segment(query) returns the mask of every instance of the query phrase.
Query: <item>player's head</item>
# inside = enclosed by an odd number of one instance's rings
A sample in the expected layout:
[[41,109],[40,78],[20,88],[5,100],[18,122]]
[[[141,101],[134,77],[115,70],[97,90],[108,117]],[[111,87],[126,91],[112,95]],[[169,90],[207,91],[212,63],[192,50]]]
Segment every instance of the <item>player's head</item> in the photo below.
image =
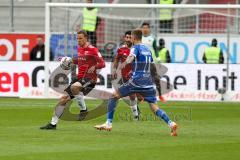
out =
[[125,32],[124,41],[128,47],[131,47],[132,46],[131,37],[131,31],[127,31]]
[[131,40],[133,44],[134,44],[138,43],[142,41],[142,30],[140,29],[136,29],[132,31],[131,36]]
[[81,30],[77,32],[77,38],[78,44],[81,48],[82,47],[87,44],[88,40],[88,35],[86,31]]
[[141,27],[142,29],[143,35],[146,36],[150,34],[150,24],[148,22],[144,22]]
[[164,47],[165,46],[165,42],[164,39],[160,38],[162,39],[159,39],[159,45],[160,47]]
[[218,41],[217,43],[217,39],[213,38],[215,39],[212,39],[212,44],[211,45],[215,47],[217,47]]
[[40,35],[38,36],[37,37],[37,45],[43,45],[44,43],[43,37]]
[[127,41],[131,41],[131,31],[126,31],[125,33],[124,40]]

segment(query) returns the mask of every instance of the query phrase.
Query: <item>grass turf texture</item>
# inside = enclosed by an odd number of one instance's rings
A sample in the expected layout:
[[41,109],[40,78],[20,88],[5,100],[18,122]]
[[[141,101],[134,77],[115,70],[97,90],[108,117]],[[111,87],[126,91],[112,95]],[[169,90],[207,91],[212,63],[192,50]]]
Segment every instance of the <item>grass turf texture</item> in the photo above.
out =
[[[170,132],[166,124],[162,121],[160,121],[150,114],[150,110],[145,103],[140,106],[143,115],[141,121],[137,122],[132,121],[129,117],[131,114],[130,109],[125,103],[121,102],[118,106],[113,126],[112,132],[97,131],[93,127],[94,125],[105,122],[105,116],[89,121],[83,122],[71,122],[61,121],[58,126],[58,129],[53,131],[40,130],[39,127],[46,124],[49,121],[52,114],[52,107],[56,104],[56,100],[42,100],[26,99],[0,98],[0,160],[75,160],[82,159],[86,160],[91,159],[104,160],[108,159],[125,160],[129,159],[148,160],[152,159],[183,160],[195,160],[212,159],[210,160],[234,159],[238,160],[240,156],[240,103],[197,103],[175,102],[160,104],[164,110],[170,114],[172,118],[176,119],[180,127],[178,137],[170,137]],[[86,102],[89,108],[95,107],[101,101],[88,100]],[[75,101],[73,104],[73,111],[78,112]]]

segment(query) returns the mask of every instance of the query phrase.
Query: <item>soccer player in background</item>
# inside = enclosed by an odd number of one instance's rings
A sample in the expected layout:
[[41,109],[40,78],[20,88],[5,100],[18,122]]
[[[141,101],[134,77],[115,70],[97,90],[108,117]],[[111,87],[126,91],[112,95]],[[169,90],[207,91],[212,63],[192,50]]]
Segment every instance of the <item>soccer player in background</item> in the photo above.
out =
[[151,52],[146,45],[142,44],[142,31],[138,29],[132,31],[131,39],[134,45],[131,49],[130,54],[127,59],[122,65],[122,68],[129,64],[133,63],[134,66],[132,75],[128,82],[119,87],[119,89],[115,91],[112,96],[109,100],[108,105],[107,121],[103,124],[94,126],[97,130],[106,130],[111,131],[114,112],[116,107],[117,102],[120,98],[128,96],[135,93],[141,94],[146,102],[148,102],[149,106],[154,114],[163,120],[167,123],[171,130],[171,136],[177,136],[177,125],[175,122],[171,121],[166,112],[161,109],[157,107],[156,91],[154,88],[155,75],[151,74],[153,73],[156,74],[156,67],[153,61]]
[[[117,52],[114,58],[113,71],[112,77],[113,79],[117,79],[117,71],[119,64],[119,63],[123,63],[125,62],[127,58],[130,53],[130,49],[132,45],[131,38],[131,31],[126,31],[125,34],[124,41],[122,45],[117,49]],[[138,107],[136,98],[135,94],[133,94],[129,96],[130,102],[130,106],[135,120],[139,120],[139,118],[140,112]],[[131,76],[132,67],[129,63],[129,65],[127,65],[123,68],[121,70],[121,77],[120,84],[124,84],[125,83],[129,80]]]
[[150,24],[148,22],[144,22],[141,27],[142,29],[143,36],[142,37],[142,43],[146,45],[150,50],[152,52],[152,56],[155,63],[156,59],[157,47],[156,39],[151,33]]
[[[145,22],[144,22],[141,27],[142,29],[142,35],[143,33],[142,39],[142,43],[146,45],[150,50],[152,54],[153,59],[155,63],[158,63],[157,56],[156,57],[157,51],[156,38],[151,34],[150,25],[149,23]],[[159,97],[159,98],[162,102],[166,102],[166,101],[162,95],[160,82],[155,85],[160,88]]]
[[88,43],[88,36],[86,32],[84,31],[79,31],[77,34],[77,39],[79,47],[78,50],[78,57],[75,59],[73,59],[73,63],[78,65],[78,81],[75,82],[69,85],[65,90],[66,93],[60,98],[58,103],[55,108],[53,118],[52,116],[51,122],[46,125],[42,127],[39,128],[42,129],[56,129],[56,126],[59,121],[60,118],[63,113],[65,106],[66,108],[66,103],[72,99],[82,91],[83,95],[87,95],[95,86],[97,81],[97,70],[105,67],[105,63],[100,53],[97,48]]

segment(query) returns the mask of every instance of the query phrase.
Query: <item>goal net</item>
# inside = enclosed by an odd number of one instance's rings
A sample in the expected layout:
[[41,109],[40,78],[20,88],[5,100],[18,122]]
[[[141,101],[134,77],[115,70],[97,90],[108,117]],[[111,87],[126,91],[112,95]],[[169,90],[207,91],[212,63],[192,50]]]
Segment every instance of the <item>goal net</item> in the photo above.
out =
[[[236,86],[237,81],[232,77],[232,83],[230,83],[231,79],[231,72],[235,72],[235,67],[231,68],[232,64],[238,64],[240,60],[237,54],[239,49],[238,35],[239,33],[239,5],[153,5],[133,4],[103,4],[57,3],[46,3],[46,53],[53,52],[56,61],[59,57],[66,56],[73,57],[77,55],[77,47],[76,32],[84,28],[85,23],[95,23],[94,28],[89,35],[90,42],[98,47],[106,62],[112,62],[116,50],[123,41],[125,32],[136,28],[140,28],[145,21],[150,24],[151,35],[156,39],[157,50],[159,47],[159,39],[164,39],[166,48],[169,50],[172,64],[166,64],[169,71],[162,79],[172,84],[177,93],[172,95],[168,95],[170,99],[178,98],[183,95],[187,99],[213,100],[215,96],[219,96],[219,90],[223,88],[234,92],[238,89]],[[203,55],[206,48],[211,45],[213,39],[216,39],[223,53],[223,64],[218,64],[204,65]],[[105,88],[111,85],[107,72]],[[202,91],[199,95],[192,93],[196,91]],[[84,21],[84,16],[88,16],[88,22]],[[213,91],[208,93],[203,91]]]
[[239,31],[239,14],[238,9],[228,8],[220,8],[208,6],[207,8],[201,8],[201,6],[192,8],[190,6],[186,8],[187,5],[176,5],[179,7],[173,9],[163,8],[159,5],[152,8],[147,4],[145,8],[141,5],[137,4],[129,4],[125,6],[120,4],[113,5],[85,4],[73,4],[72,5],[62,3],[61,5],[54,6],[54,2],[50,8],[49,27],[49,31],[51,35],[50,40],[50,46],[53,51],[56,58],[62,55],[71,55],[76,48],[76,32],[81,29],[83,29],[84,21],[83,22],[84,9],[89,5],[94,8],[97,8],[97,22],[95,31],[97,36],[90,35],[90,41],[100,49],[107,58],[112,56],[108,51],[112,48],[116,47],[123,39],[125,31],[140,28],[143,22],[149,22],[151,29],[151,33],[157,40],[162,37],[171,36],[179,37],[183,35],[209,34],[213,37],[218,37],[227,38],[228,28],[230,33],[238,35]]

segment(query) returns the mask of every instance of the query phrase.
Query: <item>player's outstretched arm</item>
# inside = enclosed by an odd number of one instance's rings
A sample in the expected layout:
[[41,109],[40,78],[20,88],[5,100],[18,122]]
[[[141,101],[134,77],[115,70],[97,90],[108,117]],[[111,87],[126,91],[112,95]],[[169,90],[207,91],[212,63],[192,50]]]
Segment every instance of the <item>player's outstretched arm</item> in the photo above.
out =
[[98,52],[98,55],[96,59],[97,61],[97,63],[95,67],[97,68],[95,69],[101,69],[105,67],[105,62],[100,52]]
[[156,65],[153,63],[152,62],[150,68],[151,66],[151,75],[156,86],[157,90],[159,94],[160,97],[162,95],[161,90],[160,80],[160,76],[157,72]]
[[121,64],[120,69],[124,68],[127,64],[129,64],[133,62],[135,58],[135,55],[134,54],[130,54],[127,58],[126,61]]
[[102,57],[97,57],[96,60],[97,61],[96,65],[91,66],[88,70],[87,73],[92,73],[96,71],[97,69],[101,69],[105,67],[105,62]]
[[119,62],[118,58],[119,57],[115,56],[113,64],[113,70],[112,75],[112,79],[116,79],[117,77],[117,70]]

